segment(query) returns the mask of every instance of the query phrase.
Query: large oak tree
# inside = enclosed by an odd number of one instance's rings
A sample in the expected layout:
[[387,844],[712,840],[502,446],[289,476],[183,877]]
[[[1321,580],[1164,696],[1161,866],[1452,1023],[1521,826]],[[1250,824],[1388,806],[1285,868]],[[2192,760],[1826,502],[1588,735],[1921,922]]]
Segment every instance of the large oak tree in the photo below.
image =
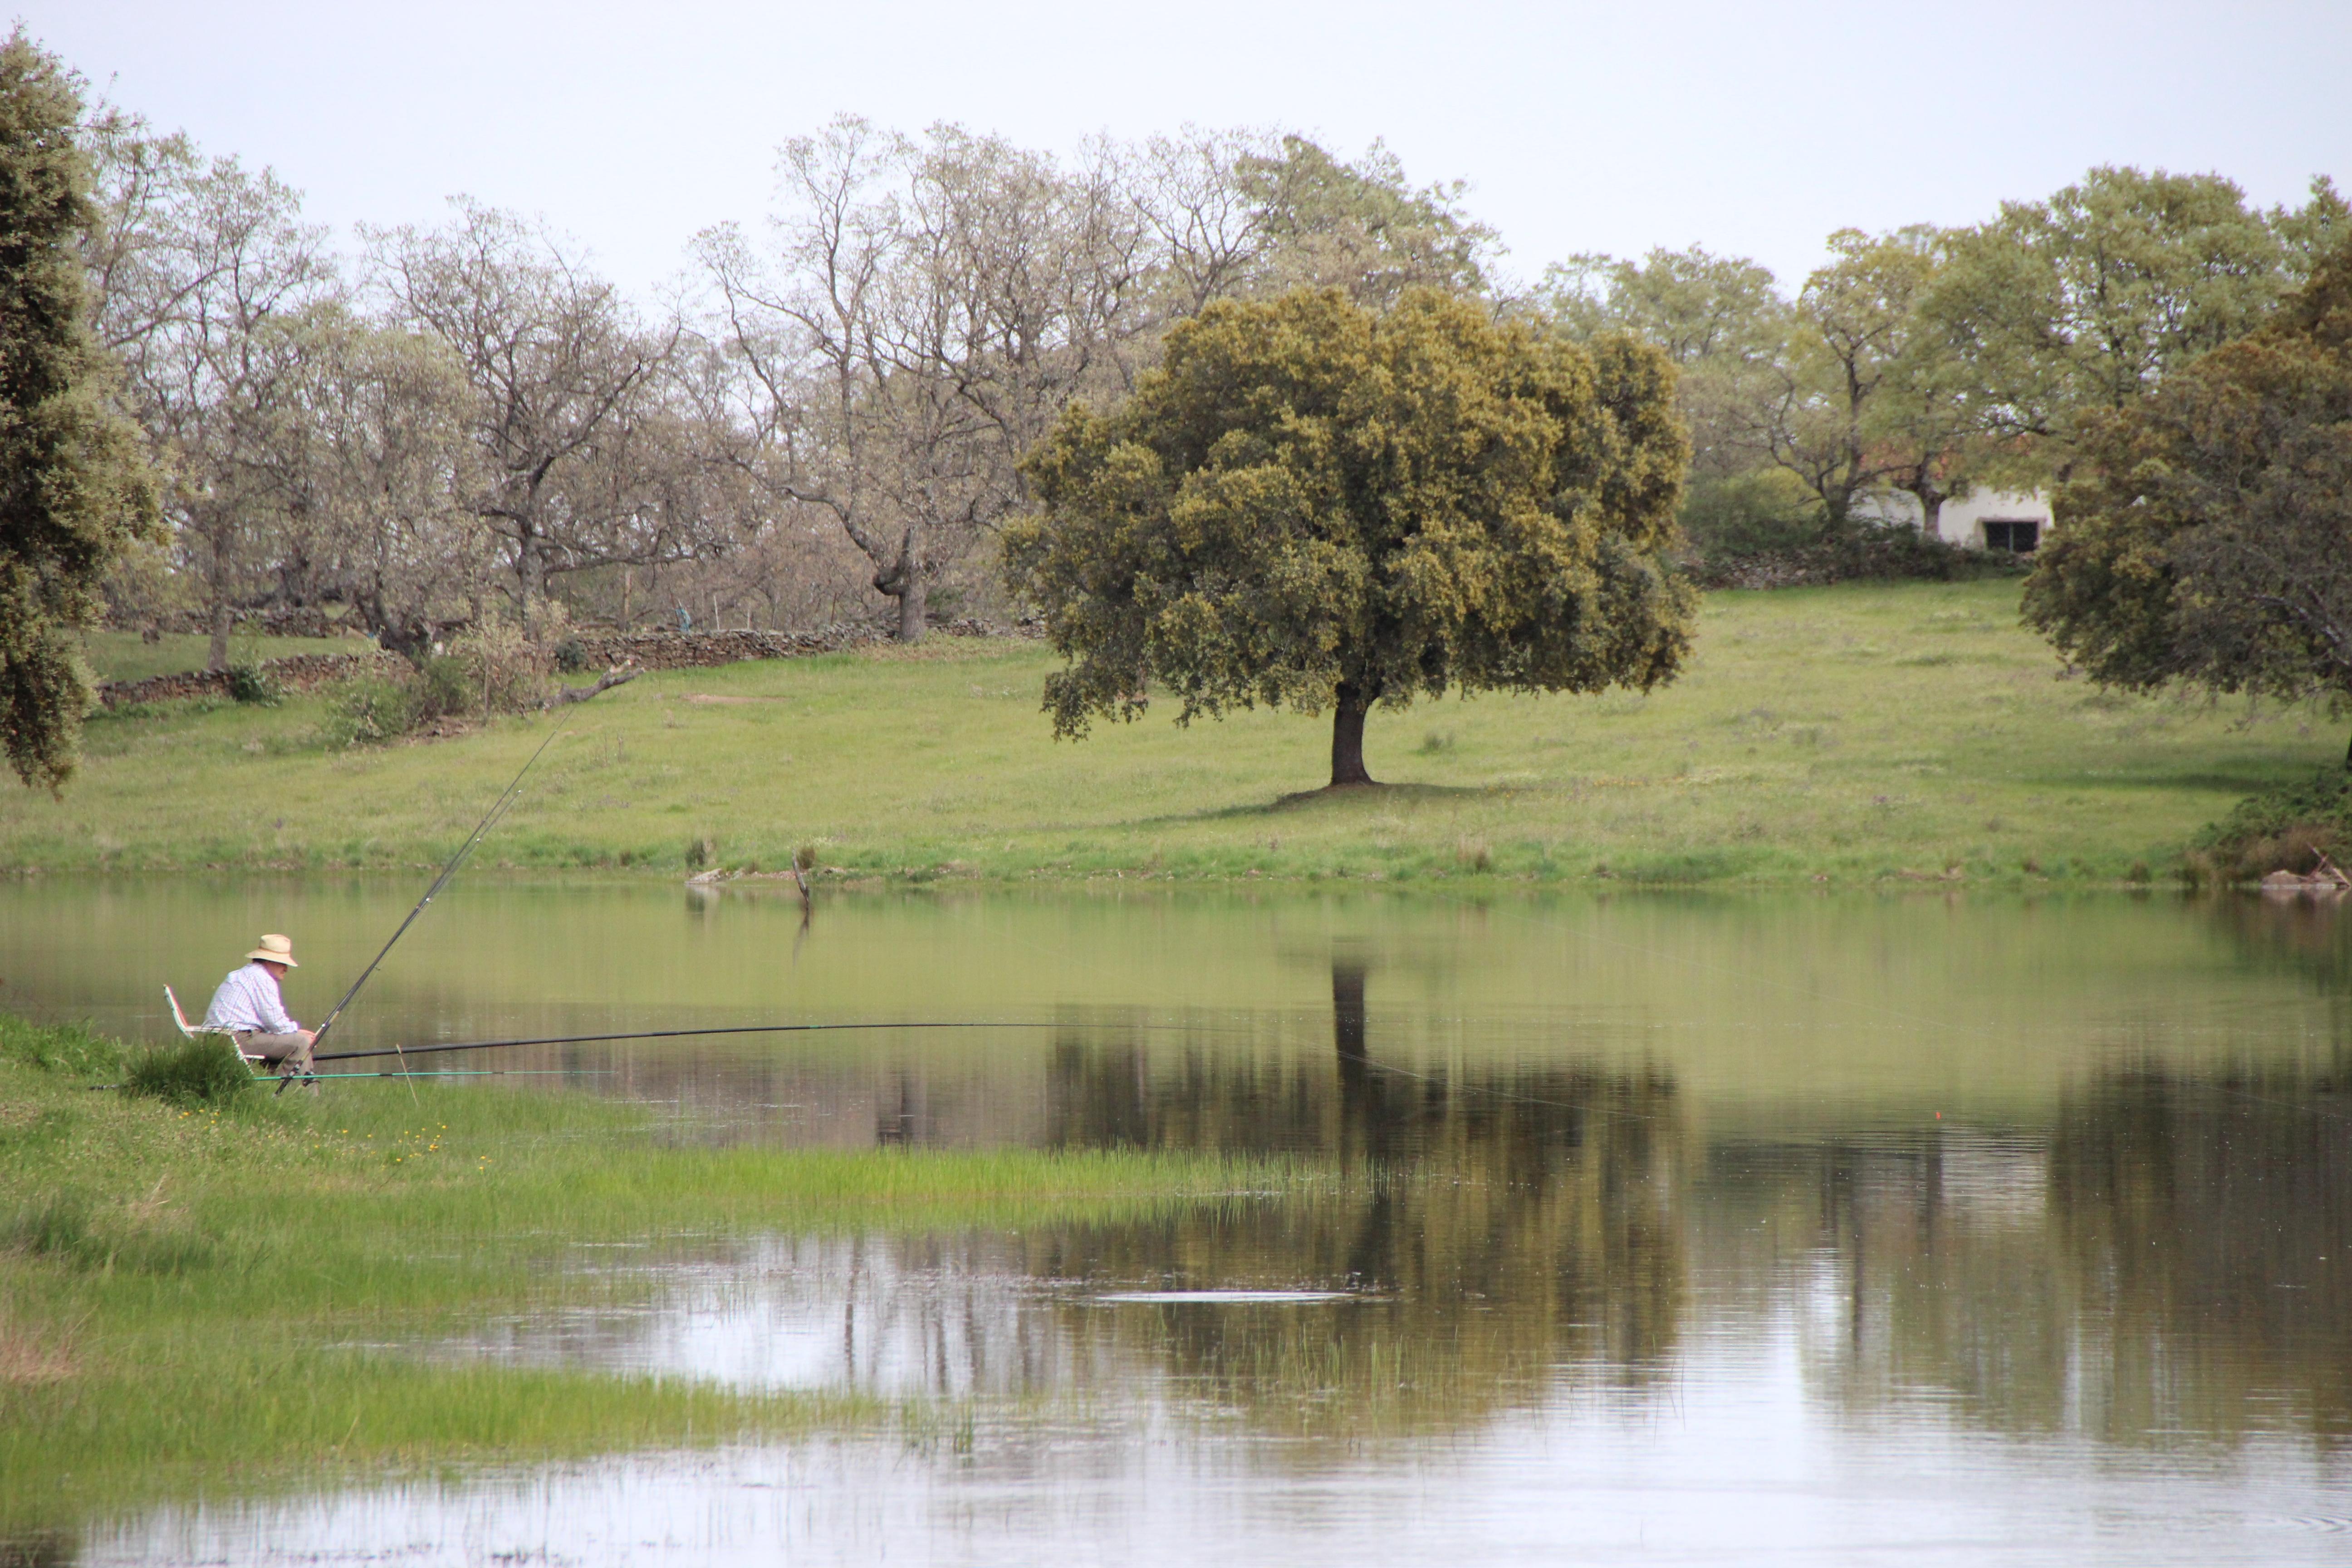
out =
[[77,80],[19,30],[0,45],[0,736],[10,763],[24,782],[57,787],[71,770],[76,733],[89,697],[75,661],[74,634],[95,616],[99,579],[126,542],[155,520],[153,487],[132,426],[109,405],[112,367],[94,339],[78,237],[91,221],[89,163],[77,138],[83,110]]
[[289,361],[276,351],[289,325],[332,297],[338,285],[325,230],[302,221],[300,195],[268,170],[250,171],[233,158],[205,159],[184,135],[152,135],[142,121],[110,111],[94,122],[89,141],[96,156],[95,211],[83,240],[100,344],[124,366],[124,402],[142,424],[163,479],[161,501],[184,580],[196,588],[209,636],[208,668],[227,668],[231,629],[239,614],[277,598],[290,578],[267,472],[272,462],[271,436],[287,416]]
[[2100,681],[2143,690],[2178,680],[2224,692],[2246,691],[2291,699],[2318,694],[2352,704],[2352,241],[2321,262],[2311,279],[2261,330],[2179,368],[2151,395],[2081,425],[2081,467],[2057,495],[2059,527],[2026,588],[2026,617]]
[[1081,736],[1096,716],[1134,720],[1154,684],[1180,700],[1180,721],[1261,703],[1334,715],[1331,784],[1369,784],[1361,741],[1368,710],[1454,689],[1594,691],[1617,683],[1645,689],[1673,676],[1688,647],[1695,596],[1663,564],[1689,449],[1673,405],[1674,368],[1662,353],[1622,336],[1580,347],[1433,289],[1410,290],[1386,313],[1362,309],[1337,289],[1299,290],[1263,302],[1218,301],[1168,333],[1165,360],[1113,414],[1072,408],[1025,461],[1041,510],[1005,531],[1008,584],[1043,611],[1049,637],[1070,666],[1048,678],[1045,698],[1058,734]]
[[2313,206],[2295,220],[2250,208],[2237,185],[2219,176],[2100,166],[2042,202],[2004,202],[1998,219],[1947,237],[1948,258],[1923,307],[1965,367],[1966,411],[1976,433],[2008,461],[1995,464],[2006,484],[2037,484],[2067,475],[2077,457],[2076,431],[2084,422],[2131,405],[2160,384],[2170,370],[2257,327],[2294,281],[2293,247],[2282,241],[2280,224],[2316,224],[2342,205],[2328,185],[2315,185]]

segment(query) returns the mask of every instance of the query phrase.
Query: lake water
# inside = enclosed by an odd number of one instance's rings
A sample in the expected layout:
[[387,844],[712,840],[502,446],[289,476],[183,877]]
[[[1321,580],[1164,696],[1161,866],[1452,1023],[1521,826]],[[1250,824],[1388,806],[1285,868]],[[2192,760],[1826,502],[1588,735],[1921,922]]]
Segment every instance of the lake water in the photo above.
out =
[[[937,1429],[451,1477],[424,1483],[181,1508],[91,1526],[66,1548],[75,1561],[752,1563],[2285,1563],[2352,1559],[2352,912],[2248,899],[1743,896],[877,895],[823,900],[811,921],[778,890],[513,882],[461,882],[421,920],[337,1031],[345,1046],[786,1020],[986,1026],[531,1048],[503,1060],[674,1108],[682,1137],[807,1142],[1144,1146],[1318,1152],[1363,1178],[1295,1199],[1247,1198],[1151,1223],[872,1237],[767,1236],[599,1261],[656,1273],[641,1306],[487,1324],[419,1355],[662,1371],[757,1388],[857,1388],[947,1411]],[[0,885],[0,1004],[160,1039],[167,981],[193,1012],[259,931],[295,934],[294,1011],[315,1021],[405,911],[415,888],[385,881],[165,880]]]

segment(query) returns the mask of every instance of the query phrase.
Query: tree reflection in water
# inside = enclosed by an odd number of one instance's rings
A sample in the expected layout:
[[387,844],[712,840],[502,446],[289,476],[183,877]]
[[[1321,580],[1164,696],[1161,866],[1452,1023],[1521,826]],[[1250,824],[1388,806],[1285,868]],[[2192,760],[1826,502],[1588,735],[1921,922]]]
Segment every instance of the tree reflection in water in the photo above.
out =
[[1365,969],[1344,960],[1332,968],[1335,1063],[1249,1055],[1223,1043],[1172,1047],[1069,1029],[1056,1041],[1049,1071],[1047,1136],[1059,1144],[1320,1153],[1343,1177],[1294,1202],[1246,1202],[1150,1225],[1034,1238],[1026,1267],[1039,1274],[1174,1289],[1347,1288],[1366,1299],[1312,1308],[1182,1303],[1064,1311],[1064,1330],[1105,1350],[1150,1351],[1209,1399],[1299,1429],[1361,1430],[1475,1422],[1561,1375],[1586,1375],[1630,1395],[1658,1385],[1690,1327],[1692,1275],[1706,1279],[1707,1329],[1768,1334],[1792,1324],[1811,1385],[1853,1418],[1876,1418],[1920,1396],[1991,1429],[2153,1443],[2184,1431],[2221,1437],[2286,1426],[2333,1443],[2352,1428],[2352,1102],[2329,1076],[2234,1078],[2116,1066],[2062,1095],[2053,1121],[1990,1128],[1918,1120],[1783,1140],[1728,1129],[1700,1137],[1668,1073],[1555,1060],[1476,1073],[1382,1062],[1365,1005]]
[[1339,1288],[1360,1293],[1348,1302],[1277,1307],[1202,1302],[1065,1308],[1066,1330],[1156,1351],[1184,1384],[1219,1405],[1301,1429],[1358,1432],[1464,1423],[1534,1394],[1560,1372],[1597,1373],[1632,1390],[1648,1385],[1671,1360],[1683,1311],[1685,1244],[1675,1211],[1685,1135],[1673,1080],[1662,1073],[1553,1064],[1459,1076],[1442,1068],[1412,1072],[1376,1060],[1368,1037],[1362,966],[1343,961],[1333,965],[1335,1063],[1249,1057],[1223,1045],[1171,1047],[1068,1030],[1056,1040],[1049,1070],[1048,1135],[1056,1144],[1325,1154],[1340,1176],[1283,1203],[1247,1200],[1149,1225],[1068,1232],[1028,1259],[1037,1273],[1173,1289]]
[[2063,1094],[2053,1126],[1990,1132],[1957,1128],[1785,1143],[1720,1137],[1708,1147],[1692,1209],[1706,1235],[1693,1246],[1711,1273],[1798,1299],[1810,1380],[1857,1418],[1882,1416],[1906,1401],[1930,1394],[1980,1426],[2015,1434],[2063,1432],[2111,1442],[2161,1446],[2186,1433],[2229,1440],[2253,1431],[2301,1430],[2331,1447],[2352,1427],[2352,1103],[2330,1079],[2189,1075],[2148,1065],[2116,1068]]
[[2054,1270],[2092,1353],[2105,1352],[2084,1395],[2085,1416],[2104,1436],[2141,1438],[2178,1428],[2233,1435],[2263,1419],[2269,1405],[2332,1446],[2352,1434],[2352,1107],[2340,1079],[2231,1074],[2196,1080],[2148,1068],[2120,1071],[2064,1100],[2051,1149]]

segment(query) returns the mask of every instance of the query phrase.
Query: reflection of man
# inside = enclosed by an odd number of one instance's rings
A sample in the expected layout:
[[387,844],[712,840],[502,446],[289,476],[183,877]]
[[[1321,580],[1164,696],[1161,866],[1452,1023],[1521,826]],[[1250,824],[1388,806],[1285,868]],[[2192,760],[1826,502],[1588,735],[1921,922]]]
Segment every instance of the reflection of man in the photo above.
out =
[[283,934],[263,934],[257,948],[245,955],[249,962],[226,976],[211,999],[205,1019],[205,1027],[231,1032],[241,1053],[291,1071],[308,1070],[315,1032],[305,1030],[286,1012],[279,985],[287,970],[299,966],[292,957],[290,939]]

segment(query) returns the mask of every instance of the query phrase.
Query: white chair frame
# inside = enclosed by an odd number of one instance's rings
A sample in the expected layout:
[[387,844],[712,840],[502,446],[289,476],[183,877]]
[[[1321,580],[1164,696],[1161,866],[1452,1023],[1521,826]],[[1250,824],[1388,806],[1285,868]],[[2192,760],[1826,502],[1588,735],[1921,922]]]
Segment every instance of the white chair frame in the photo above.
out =
[[250,1070],[265,1065],[260,1058],[247,1054],[236,1041],[233,1031],[216,1026],[200,1024],[193,1026],[189,1023],[169,984],[164,988],[173,1022],[184,1037],[194,1039],[209,1034],[226,1038]]

